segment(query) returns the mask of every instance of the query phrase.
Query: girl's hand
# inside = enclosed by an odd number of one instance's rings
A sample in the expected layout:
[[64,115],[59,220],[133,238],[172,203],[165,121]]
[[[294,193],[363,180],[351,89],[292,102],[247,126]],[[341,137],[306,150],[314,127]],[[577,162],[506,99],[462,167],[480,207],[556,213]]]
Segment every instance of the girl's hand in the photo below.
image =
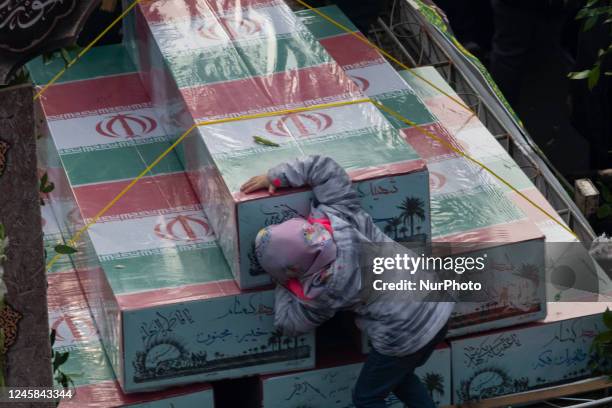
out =
[[262,189],[268,189],[269,194],[275,194],[276,188],[268,179],[266,175],[260,175],[251,178],[245,183],[241,186],[240,190],[244,193],[248,194]]

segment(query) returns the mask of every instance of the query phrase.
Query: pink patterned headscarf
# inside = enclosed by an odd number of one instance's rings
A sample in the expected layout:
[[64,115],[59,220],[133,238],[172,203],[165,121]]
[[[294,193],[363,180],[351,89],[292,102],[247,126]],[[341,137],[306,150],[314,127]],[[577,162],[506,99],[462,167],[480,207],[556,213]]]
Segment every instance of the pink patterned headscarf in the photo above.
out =
[[255,241],[255,253],[262,268],[278,283],[288,288],[294,292],[295,280],[299,282],[305,298],[316,298],[321,292],[323,285],[328,277],[328,270],[330,266],[336,259],[336,246],[331,234],[324,226],[318,223],[311,223],[301,218],[294,218],[279,224],[266,227],[259,232]]

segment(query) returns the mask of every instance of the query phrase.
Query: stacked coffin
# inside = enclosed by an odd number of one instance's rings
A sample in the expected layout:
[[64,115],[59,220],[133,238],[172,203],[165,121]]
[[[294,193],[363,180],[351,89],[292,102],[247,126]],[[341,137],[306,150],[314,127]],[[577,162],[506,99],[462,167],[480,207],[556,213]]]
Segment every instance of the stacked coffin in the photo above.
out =
[[[273,291],[269,288],[246,292],[240,290],[234,281],[206,217],[175,154],[171,154],[140,181],[80,237],[75,261],[79,277],[111,364],[124,392],[163,388],[171,385],[312,367],[314,363],[314,335],[307,335],[291,340],[292,347],[273,348],[272,344],[285,342],[273,329]],[[93,68],[48,89],[41,101],[49,133],[40,140],[44,145],[43,161],[55,186],[50,202],[66,240],[89,221],[147,166],[168,144],[138,77],[127,64],[124,72],[115,72],[110,76],[95,68],[97,58],[107,56],[108,48],[91,51],[86,61]],[[49,78],[40,62],[29,66],[34,80],[43,83]],[[112,47],[112,54],[121,54],[122,47]]]
[[[50,200],[61,233],[47,243],[69,238],[89,221],[97,220],[81,237],[74,265],[119,385],[125,393],[263,373],[258,387],[263,407],[350,406],[350,394],[364,356],[338,354],[333,358],[318,355],[314,370],[314,337],[282,338],[272,329],[273,295],[270,287],[244,291],[269,282],[253,260],[251,245],[258,228],[307,213],[312,195],[308,190],[291,190],[272,197],[264,193],[246,197],[238,191],[243,180],[285,160],[316,152],[334,157],[350,172],[362,199],[362,205],[393,238],[410,241],[481,244],[478,250],[489,255],[495,291],[492,301],[459,306],[451,322],[451,335],[472,334],[437,349],[429,363],[418,372],[440,405],[509,392],[513,389],[527,389],[583,376],[586,371],[583,355],[566,360],[571,369],[561,368],[566,343],[553,333],[582,332],[573,352],[586,349],[599,327],[596,308],[578,316],[560,312],[540,324],[508,329],[510,325],[542,319],[546,314],[544,241],[574,241],[566,231],[478,167],[423,133],[422,129],[483,161],[553,215],[554,211],[482,124],[438,91],[453,92],[433,68],[417,71],[427,82],[396,72],[377,52],[311,12],[292,13],[281,1],[188,0],[175,2],[149,1],[139,5],[125,27],[127,45],[95,48],[56,85],[47,90],[41,102],[48,129],[41,148],[51,180],[57,185]],[[548,361],[548,366],[535,363],[533,372],[505,371],[500,387],[485,388],[482,378],[495,366],[515,366],[517,352],[523,355]],[[178,148],[147,173],[146,166],[193,125],[212,120],[234,118],[247,114],[255,116],[195,128]],[[61,67],[36,62],[29,65],[35,81],[42,85]],[[407,199],[420,204],[409,225],[398,228],[399,206]],[[330,102],[348,104],[262,117],[260,113]],[[366,96],[376,100],[413,122],[411,126],[361,100]],[[95,216],[143,171],[145,175],[98,220]],[[349,28],[354,26],[334,7],[320,9]],[[558,377],[542,376],[544,366],[559,369]],[[279,146],[258,145],[254,137],[260,136]],[[499,331],[477,335],[488,328]]]
[[[147,394],[127,395],[123,393],[106,356],[75,272],[64,263],[62,271],[55,268],[48,273],[48,289],[49,324],[55,335],[53,350],[58,354],[68,353],[68,357],[63,364],[59,366],[59,370],[68,376],[72,382],[72,398],[63,400],[59,407],[89,408],[132,407],[150,408],[161,407],[190,408],[194,406],[205,408],[214,408],[212,387],[206,383]],[[53,213],[45,205],[42,210],[45,242],[54,245],[62,241]]]
[[[430,239],[428,175],[424,163],[384,116],[370,102],[352,103],[365,97],[356,85],[284,3],[276,0],[222,1],[197,0],[172,2],[154,1],[140,4],[126,28],[130,49],[139,66],[144,83],[168,133],[179,136],[196,124],[203,124],[192,131],[183,143],[182,157],[194,188],[208,215],[238,285],[242,288],[265,284],[270,281],[254,260],[252,245],[256,234],[262,227],[299,215],[306,216],[310,208],[311,191],[287,191],[271,196],[266,193],[244,195],[239,190],[240,185],[252,176],[264,173],[273,165],[308,154],[323,154],[334,158],[348,171],[362,194],[362,204],[381,225],[400,214],[399,207],[405,199],[415,199],[420,205],[423,216],[415,221],[406,240],[426,242]],[[320,109],[261,117],[257,114],[311,106],[325,103],[350,103],[343,106],[330,106]],[[273,147],[256,143],[256,135],[277,145]],[[205,125],[206,121],[239,118],[227,123]]]

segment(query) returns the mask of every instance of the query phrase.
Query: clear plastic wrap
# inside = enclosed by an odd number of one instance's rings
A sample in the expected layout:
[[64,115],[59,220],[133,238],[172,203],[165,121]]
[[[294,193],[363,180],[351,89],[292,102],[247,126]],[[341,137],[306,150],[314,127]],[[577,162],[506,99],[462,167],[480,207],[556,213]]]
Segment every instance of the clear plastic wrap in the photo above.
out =
[[[229,2],[211,0],[170,2],[156,1],[141,4],[126,25],[127,43],[164,126],[170,134],[180,135],[193,125],[205,121],[339,102],[355,101],[365,97],[357,85],[281,0]],[[429,203],[426,167],[384,116],[369,102],[330,107],[199,127],[184,140],[180,156],[184,162],[192,183],[217,235],[225,256],[240,287],[252,287],[268,283],[269,279],[253,262],[252,244],[258,230],[271,222],[278,222],[295,215],[307,216],[311,195],[306,191],[291,191],[271,197],[266,193],[245,195],[239,192],[240,185],[253,176],[264,173],[274,165],[293,158],[313,154],[323,154],[336,159],[361,186],[359,191],[386,192],[382,194],[364,194],[362,207],[376,211],[375,217],[381,226],[399,213],[397,208],[408,195]],[[424,208],[427,215],[420,225],[419,239],[430,239],[429,210]],[[255,141],[256,135],[279,146],[263,146]]]
[[177,388],[166,391],[130,396],[124,394],[115,378],[110,364],[107,359],[78,280],[76,273],[72,269],[48,275],[49,288],[48,293],[49,321],[51,329],[55,330],[55,342],[53,348],[56,353],[68,353],[67,361],[58,368],[74,382],[69,386],[73,397],[61,401],[59,406],[63,408],[79,408],[152,407],[161,407],[190,408],[194,406],[205,408],[213,408],[214,404],[212,387],[205,383],[185,388]]
[[[269,339],[273,334],[273,292],[269,286],[259,291],[243,292],[236,285],[209,223],[176,155],[172,153],[141,180],[80,237],[77,244],[78,251],[72,257],[110,362],[119,383],[125,392],[159,389],[174,385],[263,373],[286,371],[291,368],[311,368],[314,364],[314,334],[300,336],[298,350],[266,350]],[[57,218],[63,241],[67,241],[123,190],[169,143],[137,74],[112,72],[111,76],[104,76],[104,70],[93,70],[94,78],[88,78],[86,69],[82,76],[48,88],[41,101],[46,134],[40,140],[41,162],[46,164],[50,180],[57,186],[49,196],[48,204]],[[122,54],[120,45],[93,49],[87,58],[93,59]],[[44,81],[43,65],[35,62],[30,68],[34,81]]]

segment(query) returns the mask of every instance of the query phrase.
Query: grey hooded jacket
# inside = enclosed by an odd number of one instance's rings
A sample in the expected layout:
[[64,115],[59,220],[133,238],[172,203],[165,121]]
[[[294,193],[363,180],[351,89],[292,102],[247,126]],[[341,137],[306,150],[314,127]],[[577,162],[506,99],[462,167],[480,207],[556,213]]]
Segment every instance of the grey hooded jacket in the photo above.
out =
[[446,325],[455,304],[448,302],[436,302],[406,301],[406,297],[388,297],[384,294],[375,298],[364,299],[363,292],[365,282],[361,271],[359,250],[362,243],[382,242],[397,246],[398,253],[406,252],[405,248],[395,243],[374,224],[371,216],[361,208],[358,197],[345,170],[331,158],[315,155],[281,164],[269,170],[268,179],[279,187],[294,187],[311,186],[315,198],[311,210],[311,216],[315,218],[326,216],[330,220],[337,249],[336,261],[331,265],[331,274],[326,282],[324,293],[311,300],[302,300],[282,286],[277,286],[275,296],[275,324],[285,335],[292,336],[308,332],[313,330],[340,310],[352,310],[356,315],[356,325],[368,335],[375,350],[382,354],[400,356],[416,352],[428,343]]

